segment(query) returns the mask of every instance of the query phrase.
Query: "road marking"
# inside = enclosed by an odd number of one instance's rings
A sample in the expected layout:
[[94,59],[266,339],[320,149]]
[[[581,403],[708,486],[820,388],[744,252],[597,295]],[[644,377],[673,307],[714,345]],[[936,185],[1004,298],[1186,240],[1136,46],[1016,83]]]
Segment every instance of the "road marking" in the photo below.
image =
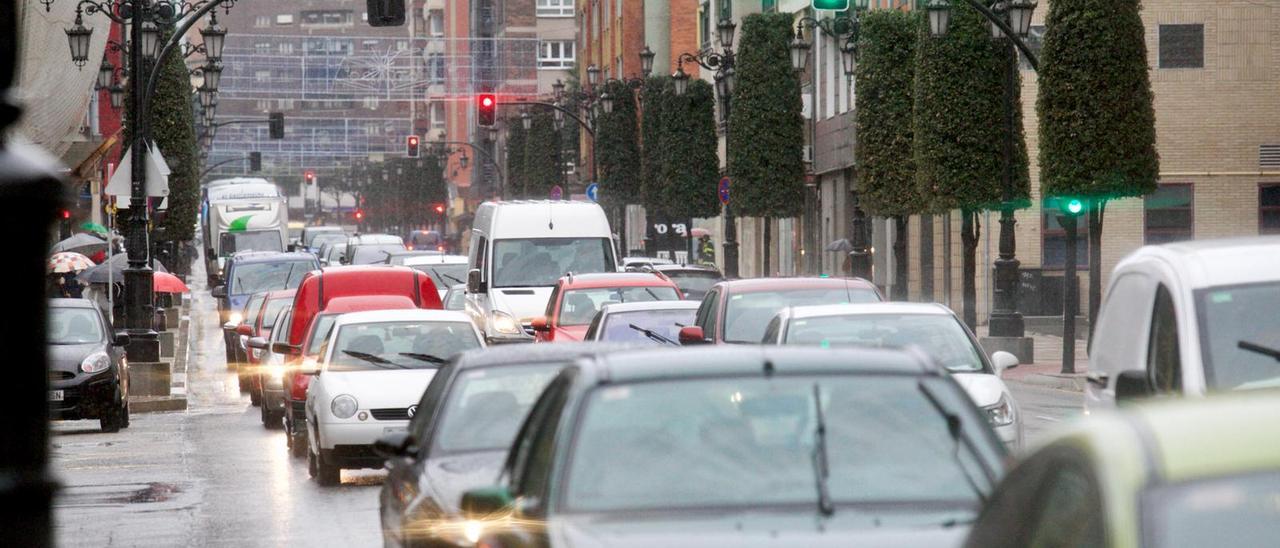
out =
[[1053,422],[1060,422],[1060,419],[1055,418],[1047,416],[1040,415],[1036,415],[1035,418],[1036,418]]

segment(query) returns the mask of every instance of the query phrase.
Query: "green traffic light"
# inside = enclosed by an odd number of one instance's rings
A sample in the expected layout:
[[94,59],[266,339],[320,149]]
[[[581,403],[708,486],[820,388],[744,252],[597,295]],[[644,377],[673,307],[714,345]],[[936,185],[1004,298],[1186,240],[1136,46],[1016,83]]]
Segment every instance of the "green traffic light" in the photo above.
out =
[[847,11],[849,8],[849,0],[811,0],[811,7],[815,10],[842,11]]
[[1070,214],[1075,215],[1080,214],[1084,207],[1082,201],[1078,199],[1071,199],[1067,204],[1067,212]]

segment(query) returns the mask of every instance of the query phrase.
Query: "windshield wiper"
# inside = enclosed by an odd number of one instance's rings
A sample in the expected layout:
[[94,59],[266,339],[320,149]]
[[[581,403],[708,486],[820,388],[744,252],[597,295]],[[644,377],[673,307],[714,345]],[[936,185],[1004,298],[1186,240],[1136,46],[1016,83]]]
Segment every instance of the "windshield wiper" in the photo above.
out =
[[392,362],[376,355],[357,351],[347,350],[343,350],[342,352],[350,356],[375,364],[392,364]]
[[[968,443],[968,439],[963,435],[961,417],[945,407],[935,394],[934,390],[923,381],[917,383],[918,388],[930,403],[945,419],[948,432],[954,443],[952,450],[952,454],[955,461],[966,481],[984,505],[987,499],[986,495],[979,487],[971,472],[961,459],[959,453],[961,445]],[[971,445],[969,449],[975,460],[983,470],[989,482],[994,482],[989,473],[979,460],[980,458]]]
[[628,325],[632,329],[642,333],[648,338],[656,342],[674,346],[680,346],[677,342],[670,339],[654,331],[644,328],[632,323]]
[[820,514],[825,517],[831,517],[834,513],[834,506],[829,491],[827,482],[829,474],[829,464],[826,441],[826,426],[819,387],[816,382],[813,387],[816,416],[816,426],[814,436],[814,448],[812,457],[815,474],[816,488],[818,492],[818,509]]
[[421,353],[410,353],[402,352],[398,355],[404,356],[426,362],[436,364],[442,364],[446,363],[446,360],[433,355]]
[[1238,348],[1248,351],[1264,355],[1280,361],[1280,350],[1244,340],[1240,340],[1237,344]]
[[438,274],[442,277],[447,278],[455,283],[460,284],[465,284],[466,282],[451,275],[446,273],[442,272]]

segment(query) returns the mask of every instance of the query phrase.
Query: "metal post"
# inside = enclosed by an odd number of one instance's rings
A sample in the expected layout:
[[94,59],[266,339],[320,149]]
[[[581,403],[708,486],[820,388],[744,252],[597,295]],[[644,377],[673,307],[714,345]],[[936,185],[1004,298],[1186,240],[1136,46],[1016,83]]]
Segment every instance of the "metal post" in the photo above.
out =
[[851,257],[851,276],[871,281],[872,275],[872,258],[869,248],[866,226],[866,215],[858,203],[858,197],[855,192],[853,199],[852,242],[853,249],[850,253]]
[[[724,240],[722,245],[724,252],[724,274],[729,279],[735,279],[739,277],[738,243],[736,239],[736,221],[732,208],[732,197],[724,206],[725,231]],[[726,151],[726,173],[728,170],[728,152],[730,133],[731,98],[727,95],[722,97],[724,114]],[[731,67],[731,62],[726,66]]]
[[1060,222],[1066,231],[1066,247],[1064,289],[1063,326],[1063,358],[1061,374],[1075,374],[1075,322],[1077,302],[1077,222],[1078,218],[1074,215],[1061,215]]
[[130,149],[131,153],[131,189],[129,213],[126,228],[128,267],[124,270],[126,322],[131,341],[127,349],[128,359],[137,362],[153,362],[159,359],[158,335],[153,329],[153,273],[148,263],[149,247],[146,177],[147,147],[144,116],[146,71],[147,67],[142,46],[142,24],[152,16],[153,6],[149,0],[137,3],[129,25],[130,33],[129,63],[131,88],[129,110],[133,114]]
[[989,332],[991,337],[1023,337],[1025,333],[1023,317],[1017,310],[1020,262],[1016,258],[1016,245],[1015,236],[1013,163],[1015,128],[1014,96],[1016,85],[1016,57],[1012,41],[1005,39],[1005,47],[1007,59],[1005,70],[1004,101],[1004,134],[1002,150],[1002,199],[998,248],[999,256],[994,262],[995,272],[995,283],[993,308],[989,320]]

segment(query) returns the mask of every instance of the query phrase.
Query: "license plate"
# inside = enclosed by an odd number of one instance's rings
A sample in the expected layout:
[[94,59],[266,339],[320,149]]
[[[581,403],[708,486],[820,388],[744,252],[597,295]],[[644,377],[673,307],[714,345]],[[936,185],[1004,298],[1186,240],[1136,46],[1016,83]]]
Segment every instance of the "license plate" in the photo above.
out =
[[407,432],[407,427],[383,427],[383,433],[384,435],[388,434],[397,433]]
[[49,401],[64,401],[64,394],[62,390],[54,390],[49,392]]

